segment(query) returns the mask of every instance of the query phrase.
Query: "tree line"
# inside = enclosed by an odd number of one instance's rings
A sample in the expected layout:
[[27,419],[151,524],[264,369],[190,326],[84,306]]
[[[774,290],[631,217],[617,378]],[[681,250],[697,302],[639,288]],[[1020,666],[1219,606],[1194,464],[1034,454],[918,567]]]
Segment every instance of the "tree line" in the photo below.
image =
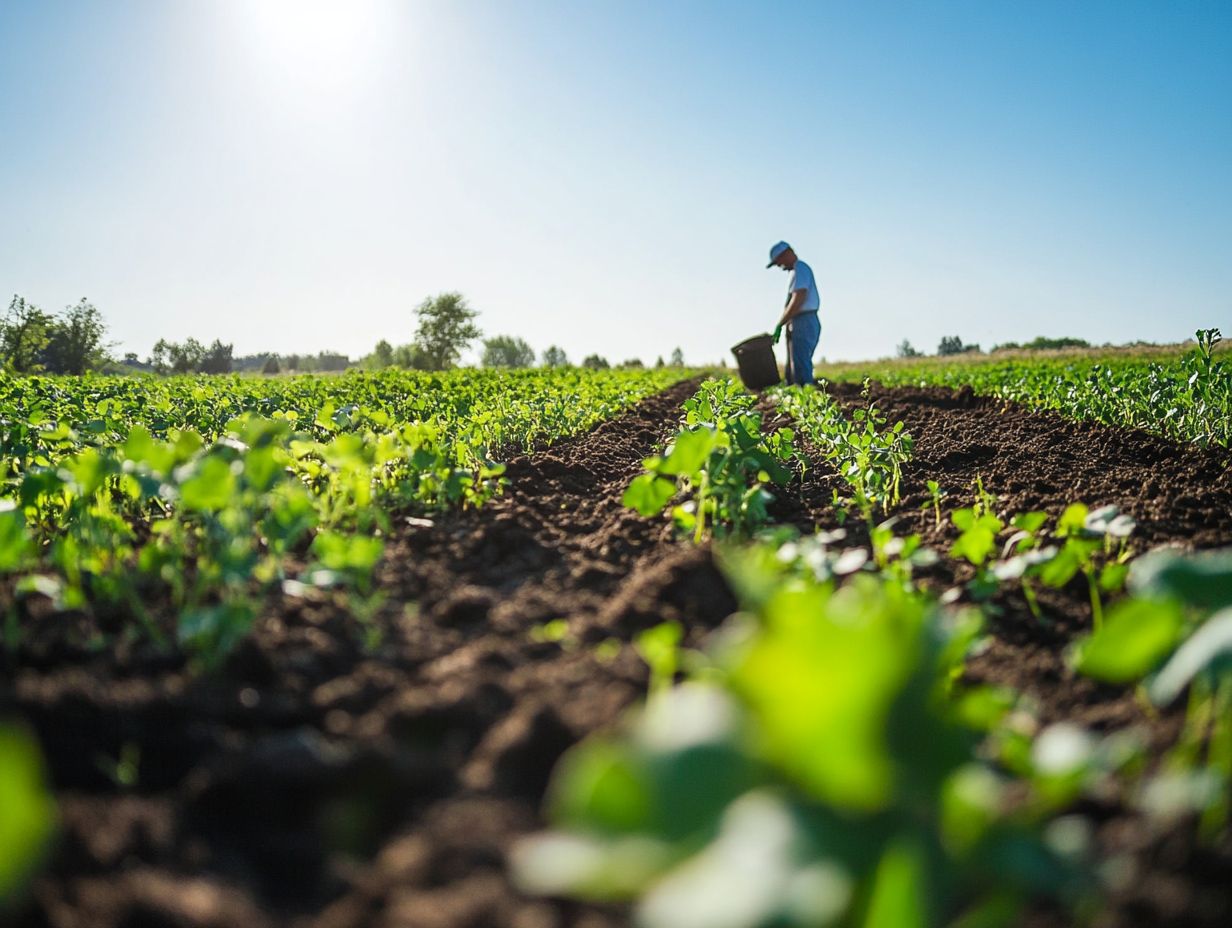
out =
[[[479,315],[459,292],[446,292],[426,299],[416,307],[417,326],[411,342],[396,346],[382,338],[370,353],[354,362],[346,355],[325,350],[314,355],[264,353],[235,357],[232,344],[215,339],[209,346],[192,337],[180,342],[158,339],[145,361],[131,351],[118,360],[113,357],[102,313],[85,298],[58,314],[48,313],[16,294],[0,324],[0,364],[13,373],[81,374],[90,371],[137,371],[161,374],[223,374],[237,372],[265,373],[342,371],[354,366],[373,371],[392,367],[438,372],[453,368],[476,341],[481,341],[481,366],[498,368],[561,367],[571,363],[563,348],[552,344],[539,355],[524,339],[511,335],[496,335],[485,338],[476,321]],[[628,359],[615,365],[597,353],[582,358],[581,368],[644,367],[641,359]],[[670,365],[683,368],[686,360],[678,347],[670,355]],[[667,364],[660,355],[654,365],[661,368]]]
[[[551,345],[538,355],[524,339],[511,335],[496,335],[485,338],[476,321],[479,315],[459,292],[448,292],[424,300],[415,310],[418,322],[413,341],[396,347],[386,340],[379,341],[373,351],[359,360],[359,366],[371,370],[394,367],[430,371],[444,371],[455,366],[463,353],[477,341],[482,343],[480,366],[494,368],[563,367],[571,363],[561,346]],[[605,369],[614,366],[600,354],[590,354],[579,363],[582,368]],[[677,347],[671,354],[671,365],[684,367],[683,351]],[[615,365],[619,367],[644,367],[641,359],[630,359]],[[659,356],[655,365],[662,368],[667,363]]]
[[[1052,338],[1040,336],[1026,343],[1008,342],[994,345],[991,351],[996,352],[1011,350],[1053,350],[1067,348],[1091,348],[1089,341],[1080,338],[1068,337]],[[980,353],[981,349],[978,343],[964,343],[958,335],[941,337],[936,353],[940,357],[973,353]],[[905,339],[896,347],[896,355],[901,358],[923,357],[925,353],[915,349],[909,340]]]

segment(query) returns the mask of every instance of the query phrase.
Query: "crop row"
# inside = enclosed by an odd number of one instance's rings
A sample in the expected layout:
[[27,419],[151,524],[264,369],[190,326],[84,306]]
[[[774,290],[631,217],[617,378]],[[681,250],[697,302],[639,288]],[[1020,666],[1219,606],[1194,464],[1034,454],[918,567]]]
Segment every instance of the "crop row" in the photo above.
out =
[[[661,455],[645,460],[645,473],[634,479],[623,498],[626,505],[649,517],[669,508],[674,524],[700,542],[707,532],[746,538],[769,521],[770,486],[785,486],[796,472],[809,467],[808,453],[791,426],[766,431],[754,399],[729,378],[704,381],[697,394],[685,403],[682,427]],[[812,388],[776,388],[771,398],[847,481],[852,496],[836,500],[844,512],[850,504],[870,521],[876,509],[884,511],[899,501],[903,465],[910,459],[913,443],[900,421],[891,426],[872,403],[848,416],[828,394]]]
[[994,396],[1039,408],[1052,409],[1071,417],[1155,432],[1179,440],[1226,447],[1232,445],[1232,363],[1213,352],[1221,337],[1218,329],[1198,330],[1196,348],[1169,364],[1147,359],[1015,359],[1007,361],[957,360],[952,363],[871,364],[845,368],[838,376],[845,381],[871,378],[889,386],[916,386],[971,387],[977,394]]
[[[733,459],[746,461],[744,496],[734,484],[708,513],[721,565],[742,606],[704,652],[676,653],[681,630],[665,626],[645,632],[637,645],[652,669],[652,693],[620,733],[589,740],[567,754],[554,775],[548,806],[554,830],[522,843],[515,856],[515,874],[528,891],[603,900],[633,899],[641,926],[1008,925],[1020,918],[1030,901],[1048,898],[1081,921],[1099,910],[1101,890],[1127,880],[1127,865],[1098,859],[1093,822],[1075,811],[1085,803],[1118,803],[1160,832],[1197,815],[1205,841],[1226,831],[1232,781],[1232,552],[1188,557],[1167,551],[1132,560],[1133,520],[1113,509],[1072,505],[1054,522],[1044,513],[996,514],[996,499],[977,485],[972,504],[948,513],[957,534],[948,554],[975,570],[970,581],[938,598],[913,581],[916,569],[937,560],[916,535],[895,537],[892,522],[869,526],[870,548],[843,548],[844,531],[805,537],[749,519],[737,502],[756,492],[761,514],[780,476],[758,464],[773,446],[776,465],[799,469],[792,430],[779,429],[756,442],[749,430],[761,422],[749,399],[709,383],[690,405],[681,433],[631,486],[627,502],[650,516],[671,506],[677,526],[700,538],[694,520],[710,467],[730,475]],[[1098,736],[1066,721],[1042,727],[1026,695],[965,681],[964,664],[981,646],[992,595],[1017,586],[1040,622],[1048,622],[1034,594],[1037,586],[1064,589],[1081,576],[1089,590],[1095,629],[1072,645],[1066,657],[1074,671],[1105,683],[1137,686],[1159,710],[1187,698],[1182,735],[1157,764],[1133,730]],[[910,439],[867,408],[849,420],[827,399],[787,390],[778,397],[804,435],[847,477],[866,519],[895,497],[897,468],[910,456]],[[850,461],[880,474],[845,473]],[[690,670],[684,683],[670,685],[680,666]]]
[[88,446],[101,449],[120,445],[135,426],[144,427],[155,439],[166,440],[181,432],[193,432],[206,442],[224,437],[235,420],[248,415],[287,423],[298,438],[324,442],[341,433],[383,432],[408,423],[429,424],[479,456],[490,456],[581,431],[680,378],[677,370],[591,371],[563,368],[523,371],[459,370],[443,373],[409,371],[357,372],[335,377],[254,378],[242,376],[149,378],[90,375],[79,377],[19,377],[0,372],[0,460],[5,480],[31,466],[53,464],[66,454]]
[[408,372],[323,379],[206,381],[185,379],[149,382],[144,396],[126,378],[32,379],[4,383],[3,478],[0,484],[0,576],[12,578],[5,617],[5,644],[16,649],[22,633],[22,600],[33,595],[50,596],[61,609],[90,610],[105,628],[137,620],[141,632],[158,646],[170,635],[208,661],[218,659],[244,634],[267,591],[305,583],[367,592],[394,513],[422,514],[452,506],[480,506],[501,488],[502,455],[578,432],[660,387],[673,376],[663,372],[551,373],[418,375]]
[[[197,378],[142,379],[92,376],[73,378],[0,378],[0,603],[3,607],[3,649],[10,657],[22,649],[32,597],[50,599],[66,627],[93,629],[71,644],[86,651],[115,638],[170,654],[188,653],[203,670],[214,666],[245,635],[267,594],[297,595],[305,585],[344,588],[356,614],[364,613],[386,536],[396,515],[427,514],[452,506],[480,506],[502,489],[502,457],[579,432],[678,378],[678,371],[592,372],[556,370],[531,372],[386,373],[278,380]],[[0,909],[38,861],[53,829],[54,811],[37,747],[25,732],[0,725]],[[66,621],[72,612],[89,614],[85,625]]]

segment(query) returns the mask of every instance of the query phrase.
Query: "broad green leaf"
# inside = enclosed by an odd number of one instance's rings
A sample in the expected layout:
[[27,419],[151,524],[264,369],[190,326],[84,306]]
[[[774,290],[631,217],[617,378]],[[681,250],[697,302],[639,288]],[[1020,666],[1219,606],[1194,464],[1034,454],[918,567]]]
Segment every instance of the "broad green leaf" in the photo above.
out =
[[1223,550],[1186,554],[1171,550],[1161,550],[1148,553],[1132,562],[1129,579],[1130,589],[1139,595],[1173,597],[1188,605],[1205,610],[1214,610],[1232,606],[1232,547]]
[[0,571],[14,571],[27,565],[33,554],[33,546],[27,533],[24,519],[21,512],[8,501],[0,501]]
[[648,472],[633,478],[622,499],[622,504],[626,507],[635,509],[643,516],[647,517],[660,513],[676,493],[676,487],[673,482]]
[[1031,534],[1035,534],[1044,525],[1047,520],[1047,513],[1036,511],[1016,514],[1011,521],[1013,526]]
[[1001,520],[990,514],[976,516],[971,508],[955,511],[952,516],[955,525],[961,529],[962,533],[952,546],[950,552],[951,556],[964,558],[977,567],[982,565],[996,548],[996,536],[1003,526]]
[[554,775],[548,801],[554,820],[559,823],[613,834],[647,829],[656,811],[653,807],[653,795],[645,766],[631,750],[610,741],[596,740],[584,743],[566,754]]
[[384,540],[378,537],[357,536],[331,531],[319,531],[310,548],[325,569],[366,577],[370,575],[384,552]]
[[676,621],[665,622],[639,633],[633,642],[638,653],[650,668],[652,688],[657,689],[670,685],[678,667],[679,648],[683,635],[683,627]]
[[1080,533],[1085,527],[1089,511],[1088,507],[1081,503],[1072,503],[1065,509],[1057,524],[1057,535],[1065,536]]
[[0,727],[0,912],[6,901],[12,898],[35,869],[40,865],[55,827],[55,807],[47,785],[43,764],[37,744],[31,737],[13,727]]
[[1078,643],[1074,650],[1072,660],[1075,669],[1087,676],[1109,683],[1129,683],[1147,674],[1175,647],[1183,628],[1183,617],[1179,608],[1171,601],[1130,599],[1118,603],[1110,609],[1101,626],[1094,634]]
[[934,921],[930,916],[930,896],[925,853],[915,840],[901,839],[888,847],[877,867],[867,913],[863,923],[864,928],[925,928]]
[[1227,608],[1211,617],[1181,646],[1159,673],[1149,688],[1150,698],[1158,705],[1169,705],[1199,674],[1218,667],[1226,672],[1232,664],[1232,608]]
[[1039,572],[1040,579],[1045,585],[1055,588],[1061,588],[1073,578],[1081,568],[1082,562],[1075,548],[1068,542],[1059,550],[1054,557],[1042,565]]
[[201,461],[194,474],[180,484],[180,495],[182,503],[187,509],[204,512],[216,512],[223,509],[232,502],[236,489],[236,477],[229,462],[220,456],[211,455]]
[[761,726],[771,758],[822,799],[848,809],[877,809],[888,800],[894,773],[885,742],[885,724],[892,705],[905,683],[918,646],[913,631],[921,616],[920,608],[866,575],[857,575],[833,596],[822,587],[783,587],[765,606],[766,627],[732,670],[733,683],[748,702]]
[[718,441],[717,433],[709,428],[704,427],[683,431],[678,434],[659,469],[661,474],[690,476],[698,471],[717,445]]

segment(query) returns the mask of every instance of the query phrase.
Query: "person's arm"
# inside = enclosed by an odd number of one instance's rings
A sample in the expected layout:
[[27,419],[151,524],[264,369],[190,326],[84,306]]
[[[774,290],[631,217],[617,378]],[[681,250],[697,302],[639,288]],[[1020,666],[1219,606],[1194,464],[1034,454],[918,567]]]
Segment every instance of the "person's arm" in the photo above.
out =
[[808,292],[807,288],[794,290],[791,294],[788,300],[783,314],[777,326],[782,327],[792,318],[800,313],[807,297]]

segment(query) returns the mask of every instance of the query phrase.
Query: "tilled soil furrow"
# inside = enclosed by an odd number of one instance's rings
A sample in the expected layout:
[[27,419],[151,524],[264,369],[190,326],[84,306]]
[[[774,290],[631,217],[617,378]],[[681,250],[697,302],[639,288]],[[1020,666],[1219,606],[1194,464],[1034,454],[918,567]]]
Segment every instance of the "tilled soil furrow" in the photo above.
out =
[[[541,826],[540,809],[551,769],[562,752],[587,733],[612,724],[644,691],[647,674],[628,641],[637,631],[668,619],[682,621],[695,639],[730,614],[735,603],[704,549],[678,543],[664,520],[645,520],[620,505],[626,484],[671,433],[697,380],[679,384],[581,436],[509,462],[506,494],[479,512],[450,513],[431,524],[409,519],[390,538],[378,586],[386,602],[363,624],[330,596],[280,601],[215,676],[193,679],[181,667],[145,668],[103,654],[90,667],[18,670],[11,696],[0,694],[34,725],[48,749],[65,822],[60,846],[18,924],[74,928],[166,924],[209,926],[504,926],[625,925],[622,911],[525,899],[507,882],[504,856],[515,838]],[[127,791],[99,771],[135,744],[139,782]]]

